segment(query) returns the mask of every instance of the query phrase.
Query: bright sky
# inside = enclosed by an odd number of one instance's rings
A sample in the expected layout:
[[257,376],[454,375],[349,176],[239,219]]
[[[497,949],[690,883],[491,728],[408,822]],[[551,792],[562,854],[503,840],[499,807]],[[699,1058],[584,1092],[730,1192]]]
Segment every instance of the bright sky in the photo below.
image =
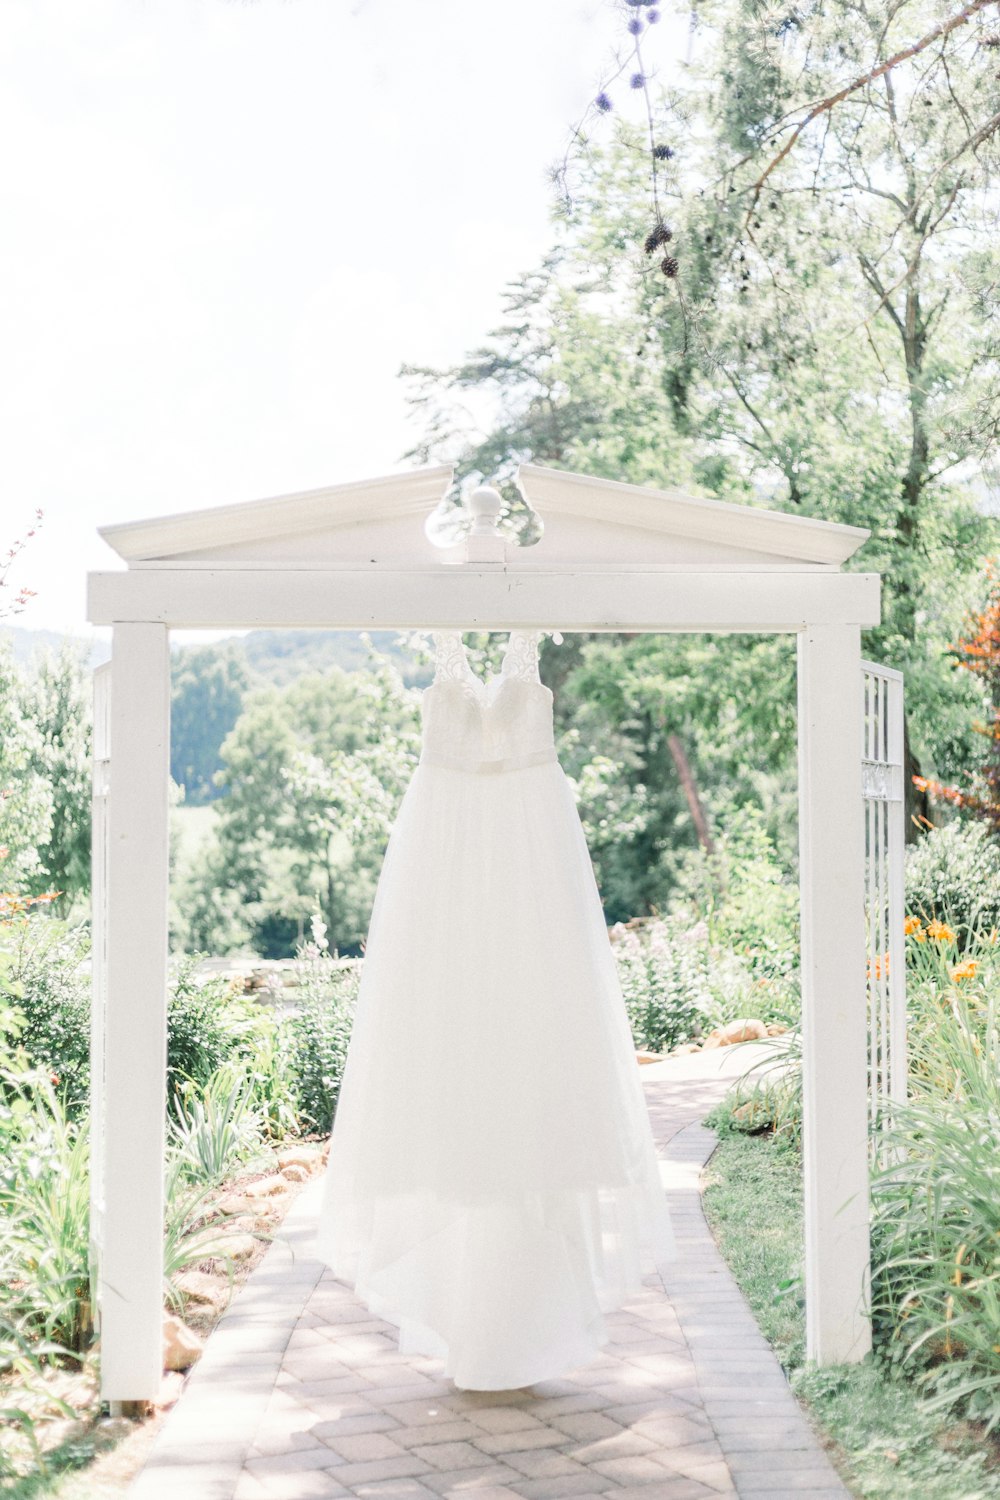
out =
[[[416,433],[407,425],[399,364],[454,362],[498,321],[502,286],[535,263],[549,241],[547,168],[565,149],[569,128],[591,97],[624,24],[612,0],[89,0],[4,0],[0,16],[0,131],[7,145],[0,168],[5,225],[0,242],[0,396],[3,412],[0,553],[42,506],[45,522],[13,576],[39,595],[12,624],[85,633],[84,572],[118,563],[96,534],[96,525],[271,495],[393,471]],[[665,72],[685,25],[667,16],[648,42],[647,59]]]

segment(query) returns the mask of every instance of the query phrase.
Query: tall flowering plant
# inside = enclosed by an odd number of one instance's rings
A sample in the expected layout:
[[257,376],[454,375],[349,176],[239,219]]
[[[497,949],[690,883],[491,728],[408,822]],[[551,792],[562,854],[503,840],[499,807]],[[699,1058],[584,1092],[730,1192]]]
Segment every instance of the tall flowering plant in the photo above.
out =
[[918,776],[913,777],[914,784],[933,798],[965,810],[987,821],[995,831],[1000,832],[1000,572],[997,558],[989,558],[986,567],[987,597],[984,609],[968,617],[965,633],[952,647],[950,653],[956,667],[974,675],[982,685],[984,701],[983,717],[974,723],[975,730],[985,740],[985,752],[981,766],[968,786],[961,787]]

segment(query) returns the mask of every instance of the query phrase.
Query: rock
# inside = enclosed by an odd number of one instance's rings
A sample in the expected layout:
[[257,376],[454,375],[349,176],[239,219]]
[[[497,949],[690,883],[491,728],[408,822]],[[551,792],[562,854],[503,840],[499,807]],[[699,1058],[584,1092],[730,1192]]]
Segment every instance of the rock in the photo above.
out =
[[202,1248],[205,1259],[217,1258],[222,1259],[228,1258],[236,1260],[247,1258],[257,1250],[259,1242],[255,1237],[249,1234],[222,1233],[215,1238],[206,1241]]
[[207,1273],[195,1270],[187,1270],[174,1277],[174,1284],[190,1300],[197,1303],[213,1306],[228,1295],[228,1286],[223,1284],[218,1278]]
[[767,1029],[764,1023],[758,1019],[748,1018],[741,1018],[730,1022],[721,1029],[721,1045],[729,1045],[749,1040],[758,1040],[767,1036]]
[[90,1433],[90,1423],[76,1419],[60,1419],[44,1425],[39,1432],[40,1447],[47,1452],[60,1448],[66,1445],[80,1443],[86,1440]]
[[239,1216],[254,1213],[257,1207],[250,1198],[242,1194],[229,1194],[216,1201],[213,1207],[220,1212],[229,1216]]
[[304,1165],[292,1163],[286,1166],[281,1169],[281,1175],[286,1181],[299,1182],[307,1180],[310,1175],[309,1170]]
[[258,1180],[247,1185],[243,1190],[246,1197],[252,1199],[265,1198],[286,1191],[285,1180],[281,1175],[273,1175]]
[[786,1034],[789,1029],[787,1026],[776,1023],[767,1024],[766,1031],[768,1036],[776,1036]]
[[114,1447],[136,1430],[135,1424],[125,1417],[116,1416],[101,1418],[93,1429],[93,1439],[96,1448],[105,1449]]
[[702,1050],[701,1044],[696,1042],[689,1042],[691,1043],[680,1044],[671,1049],[671,1055],[696,1053]]
[[760,1101],[751,1099],[744,1102],[735,1107],[732,1112],[733,1119],[742,1124],[751,1125],[761,1118],[768,1119],[768,1113]]
[[185,1369],[198,1359],[203,1349],[202,1340],[178,1318],[171,1314],[165,1314],[163,1321],[163,1362],[165,1370],[178,1371]]
[[159,1390],[153,1404],[156,1408],[163,1409],[170,1407],[177,1401],[184,1387],[185,1379],[181,1372],[169,1371],[164,1374]]
[[318,1154],[316,1149],[303,1146],[281,1149],[276,1154],[279,1167],[283,1170],[290,1166],[297,1166],[311,1169],[316,1163]]
[[647,1051],[640,1050],[636,1052],[637,1062],[642,1065],[662,1061],[661,1055]]

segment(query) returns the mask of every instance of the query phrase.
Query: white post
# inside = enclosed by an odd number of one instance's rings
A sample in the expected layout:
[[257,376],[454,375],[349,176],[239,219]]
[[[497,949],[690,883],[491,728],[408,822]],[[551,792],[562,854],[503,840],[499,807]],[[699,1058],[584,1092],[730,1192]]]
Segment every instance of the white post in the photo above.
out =
[[865,963],[865,869],[861,764],[862,686],[859,627],[853,625],[807,626],[798,637],[799,786],[803,1067],[803,1143],[805,1203],[805,1271],[807,1358],[822,1365],[860,1361],[869,1350],[870,1240],[867,1122],[867,1065],[868,1035]]
[[105,1150],[104,1110],[106,1093],[105,1072],[105,1037],[107,994],[108,816],[108,798],[110,782],[110,720],[111,662],[95,668],[93,684],[94,727],[93,736],[91,901],[91,969],[92,975],[89,1113],[90,1141],[90,1229],[89,1240],[91,1280],[95,1296],[94,1319],[99,1334],[100,1299],[98,1295],[104,1242],[104,1182]]
[[162,1375],[162,1343],[168,856],[169,685],[168,630],[163,624],[115,624],[113,633],[108,857],[107,980],[103,1141],[104,1241],[99,1272],[102,1398],[114,1402],[150,1399],[158,1393]]

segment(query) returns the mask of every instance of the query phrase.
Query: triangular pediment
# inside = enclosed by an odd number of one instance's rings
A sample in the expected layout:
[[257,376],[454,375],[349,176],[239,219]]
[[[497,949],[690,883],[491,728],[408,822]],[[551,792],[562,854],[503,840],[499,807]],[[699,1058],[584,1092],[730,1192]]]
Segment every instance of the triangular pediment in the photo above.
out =
[[533,508],[542,516],[550,552],[593,552],[596,560],[621,559],[623,550],[637,562],[671,562],[696,566],[749,564],[840,567],[871,535],[866,529],[745,505],[692,496],[680,490],[661,490],[525,464],[518,471],[518,485]]
[[863,529],[770,510],[585,476],[535,465],[521,465],[517,485],[542,522],[541,541],[525,547],[495,535],[448,547],[436,546],[426,524],[451,489],[453,470],[443,465],[257,501],[186,512],[101,528],[101,535],[131,568],[182,567],[254,568],[281,567],[406,569],[467,562],[501,565],[513,572],[576,567],[588,571],[619,567],[668,566],[684,568],[839,568],[870,535]]
[[221,565],[307,562],[319,567],[368,558],[373,548],[384,557],[387,547],[394,558],[436,560],[437,555],[424,530],[426,518],[439,504],[451,485],[454,470],[448,464],[266,499],[174,514],[100,528],[101,537],[131,566],[215,562]]

